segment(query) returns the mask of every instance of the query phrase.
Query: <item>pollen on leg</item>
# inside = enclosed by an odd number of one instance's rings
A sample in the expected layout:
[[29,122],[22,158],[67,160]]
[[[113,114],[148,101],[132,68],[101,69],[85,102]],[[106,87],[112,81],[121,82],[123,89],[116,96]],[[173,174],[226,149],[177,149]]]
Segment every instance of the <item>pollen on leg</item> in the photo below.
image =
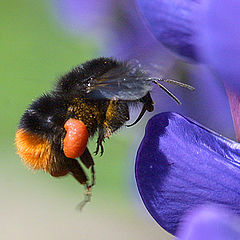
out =
[[82,121],[76,119],[70,118],[70,119],[66,121],[64,127],[66,131],[66,135],[64,139],[63,149],[65,156],[69,158],[73,158],[80,157],[84,152],[86,148],[89,136],[88,131],[85,125]]
[[48,171],[49,167],[51,158],[51,145],[50,143],[45,137],[35,134],[23,129],[18,129],[16,134],[15,141],[17,148],[17,152],[20,156],[24,163],[33,169],[42,169],[46,171]]

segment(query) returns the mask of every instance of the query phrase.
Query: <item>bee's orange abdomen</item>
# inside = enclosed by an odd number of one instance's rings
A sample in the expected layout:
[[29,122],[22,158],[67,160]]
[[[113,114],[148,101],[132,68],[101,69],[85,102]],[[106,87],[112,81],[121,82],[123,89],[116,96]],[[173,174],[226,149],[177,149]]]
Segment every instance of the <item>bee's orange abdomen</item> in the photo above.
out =
[[50,163],[51,157],[51,147],[50,143],[45,137],[35,134],[23,129],[18,129],[16,134],[15,141],[17,148],[17,152],[20,156],[25,164],[27,164],[30,168],[35,169],[42,169],[46,171],[48,171]]
[[79,157],[82,155],[86,148],[89,136],[88,131],[85,125],[82,121],[75,119],[71,118],[65,123],[64,127],[66,131],[66,135],[64,139],[64,143],[63,150],[66,157],[70,158],[74,158]]

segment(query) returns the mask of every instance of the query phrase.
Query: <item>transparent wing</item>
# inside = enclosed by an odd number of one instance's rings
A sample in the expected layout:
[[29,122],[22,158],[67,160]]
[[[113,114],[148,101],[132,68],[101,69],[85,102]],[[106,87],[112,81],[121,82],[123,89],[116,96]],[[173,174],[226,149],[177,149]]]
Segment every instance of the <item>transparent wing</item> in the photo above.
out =
[[90,82],[87,88],[87,93],[86,97],[93,98],[104,98],[118,100],[116,99],[127,100],[135,100],[140,98],[144,96],[152,89],[151,82],[144,72],[140,71],[139,68],[126,68],[118,67],[120,68],[115,68],[102,75],[102,76],[96,79],[93,78]]

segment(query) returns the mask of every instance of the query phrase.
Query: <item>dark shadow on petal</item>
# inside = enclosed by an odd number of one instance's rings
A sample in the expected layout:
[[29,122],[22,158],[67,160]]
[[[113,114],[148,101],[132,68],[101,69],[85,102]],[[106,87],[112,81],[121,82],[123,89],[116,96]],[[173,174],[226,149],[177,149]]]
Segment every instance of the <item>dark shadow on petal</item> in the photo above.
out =
[[[169,121],[167,117],[161,119],[161,122],[155,121],[153,116],[152,121],[149,121],[147,127],[154,131],[146,131],[144,140],[141,144],[138,151],[138,158],[144,159],[147,161],[142,164],[136,164],[136,168],[135,170],[137,182],[140,184],[139,191],[144,203],[148,210],[156,220],[157,217],[159,225],[164,225],[163,219],[159,218],[159,214],[155,213],[154,208],[156,205],[155,201],[158,201],[158,198],[156,198],[156,193],[159,194],[161,190],[154,183],[153,185],[153,180],[157,181],[161,185],[168,173],[170,166],[168,160],[164,154],[158,150],[159,146],[158,138],[165,133],[165,127],[168,127]],[[147,201],[145,203],[145,195],[148,195]],[[152,200],[150,206],[148,203],[148,199]],[[145,181],[141,181],[142,178]]]

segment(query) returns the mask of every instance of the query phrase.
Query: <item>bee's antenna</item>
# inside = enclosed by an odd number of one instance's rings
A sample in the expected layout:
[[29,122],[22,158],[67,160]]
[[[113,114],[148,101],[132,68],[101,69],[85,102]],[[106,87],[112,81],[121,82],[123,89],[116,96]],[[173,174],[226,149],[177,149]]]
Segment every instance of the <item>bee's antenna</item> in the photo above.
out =
[[150,80],[155,81],[162,81],[173,84],[177,85],[181,87],[186,88],[192,91],[193,91],[196,89],[190,85],[183,83],[173,79],[169,79],[155,78],[150,78]]
[[151,78],[150,80],[154,83],[156,84],[161,88],[169,95],[180,105],[181,105],[181,103],[179,99],[165,87],[156,80],[155,80]]

